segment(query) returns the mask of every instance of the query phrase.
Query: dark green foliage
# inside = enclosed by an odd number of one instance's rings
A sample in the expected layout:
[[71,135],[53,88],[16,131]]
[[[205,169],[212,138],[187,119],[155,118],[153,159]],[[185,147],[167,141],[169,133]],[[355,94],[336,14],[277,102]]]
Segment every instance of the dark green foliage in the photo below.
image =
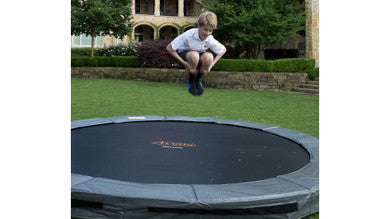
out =
[[285,59],[273,60],[274,66],[273,70],[276,72],[307,72],[311,70],[315,67],[315,60],[313,59],[301,59],[297,58],[299,59]]
[[[244,72],[290,72],[309,73],[309,75],[314,77],[318,77],[318,68],[314,68],[315,66],[315,59],[291,59],[269,60],[240,59],[220,59],[212,69],[214,71],[221,71]],[[85,66],[94,67],[135,67],[133,68],[141,67],[142,62],[140,58],[135,56],[123,56],[103,57],[97,56],[99,57],[72,57],[71,62],[71,67],[81,67]],[[149,67],[160,68],[164,67],[158,66],[147,66]],[[149,65],[153,64],[152,62],[148,62]]]
[[308,70],[309,76],[310,78],[314,78],[319,77],[319,68],[315,68],[313,69],[309,71]]
[[[91,56],[91,48],[71,48],[71,57],[78,57],[82,56],[83,57],[87,56]],[[95,51],[93,52],[96,52],[96,49],[94,49]]]
[[269,60],[265,60],[243,59],[220,59],[213,68],[213,70],[218,71],[229,71],[252,72],[308,72],[313,70],[315,65],[315,59],[291,59]]
[[141,63],[138,57],[134,56],[115,56],[113,57],[72,57],[71,60],[71,66],[74,67],[140,67]]
[[201,1],[207,10],[212,11],[218,15],[218,27],[213,34],[215,38],[222,42],[227,42],[234,45],[244,53],[246,58],[256,58],[264,47],[281,43],[301,30],[305,30],[305,5],[304,1],[296,0],[203,0]]
[[[131,22],[132,18],[130,9],[132,4],[132,0],[71,0],[71,34],[76,35],[85,34],[92,37],[92,48],[94,47],[93,43],[96,36],[105,35],[112,35],[118,38],[122,38],[130,32],[132,23]],[[93,58],[93,49],[91,55]]]
[[221,59],[214,65],[213,70],[218,71],[229,71],[250,72],[257,72],[255,71],[262,72],[268,72],[271,70],[269,62],[264,60],[244,59]]
[[96,57],[72,57],[71,60],[71,66],[74,67],[84,67],[97,66]]

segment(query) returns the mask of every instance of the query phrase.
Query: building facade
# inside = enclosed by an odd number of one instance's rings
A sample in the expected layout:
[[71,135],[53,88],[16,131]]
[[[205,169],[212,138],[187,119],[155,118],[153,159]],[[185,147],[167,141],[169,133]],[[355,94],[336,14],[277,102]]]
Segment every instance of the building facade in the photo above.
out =
[[[131,42],[140,42],[155,39],[172,39],[187,30],[196,26],[198,16],[201,12],[202,8],[198,1],[194,0],[134,0],[131,8],[134,19],[133,20],[134,24],[132,28],[132,32],[121,40],[109,35],[97,37],[95,40],[96,47],[111,46],[109,45],[127,44]],[[91,47],[91,38],[84,35],[79,36],[72,36],[72,47]]]
[[[134,19],[133,20],[134,24],[131,33],[122,39],[117,39],[112,36],[101,36],[96,38],[94,45],[98,47],[123,44],[127,44],[131,42],[141,42],[154,39],[172,39],[187,30],[196,27],[197,18],[201,12],[202,8],[201,4],[196,0],[134,0],[131,8]],[[305,0],[306,8],[306,31],[290,38],[282,45],[276,45],[271,49],[297,49],[299,52],[299,57],[313,58],[319,61],[319,28],[318,24],[319,18],[319,0]],[[72,47],[91,47],[91,38],[81,34],[81,36],[72,36]]]

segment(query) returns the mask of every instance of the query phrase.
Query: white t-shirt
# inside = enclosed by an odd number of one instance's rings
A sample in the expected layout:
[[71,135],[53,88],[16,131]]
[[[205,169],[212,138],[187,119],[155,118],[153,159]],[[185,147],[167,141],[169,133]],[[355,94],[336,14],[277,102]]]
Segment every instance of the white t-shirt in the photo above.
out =
[[215,53],[218,55],[224,51],[225,47],[220,43],[211,35],[206,39],[202,41],[199,37],[199,29],[197,28],[192,28],[175,38],[171,43],[172,49],[175,50],[173,51],[178,50],[178,54],[179,53],[186,50],[190,50],[202,52],[206,51],[209,48]]

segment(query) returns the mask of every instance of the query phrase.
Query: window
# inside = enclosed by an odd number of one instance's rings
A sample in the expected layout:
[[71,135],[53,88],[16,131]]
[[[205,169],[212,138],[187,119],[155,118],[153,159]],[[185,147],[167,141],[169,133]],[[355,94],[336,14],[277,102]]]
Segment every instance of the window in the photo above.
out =
[[135,13],[138,14],[140,13],[140,0],[136,0],[135,5]]
[[145,2],[145,12],[149,12],[149,2]]
[[163,16],[164,12],[164,0],[160,0],[160,12]]
[[[91,36],[87,36],[84,34],[77,36],[72,36],[72,47],[91,47],[92,39],[92,37]],[[95,37],[94,42],[94,46],[99,47],[105,46],[104,45],[104,36],[97,36],[99,37]]]
[[124,39],[116,38],[116,45],[119,45],[124,44]]

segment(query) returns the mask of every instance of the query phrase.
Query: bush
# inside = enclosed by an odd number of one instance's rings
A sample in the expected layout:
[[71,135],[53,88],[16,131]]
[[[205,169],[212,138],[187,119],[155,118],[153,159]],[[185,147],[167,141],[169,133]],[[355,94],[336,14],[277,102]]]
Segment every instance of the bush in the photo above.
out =
[[212,70],[219,71],[229,71],[248,72],[268,72],[271,70],[269,61],[262,60],[246,59],[220,59],[215,65]]
[[274,60],[273,62],[275,63],[273,71],[278,72],[307,72],[315,68],[315,60],[313,59],[309,59],[297,58],[295,59],[284,59]]
[[137,53],[141,61],[143,67],[162,68],[178,68],[178,61],[170,55],[166,49],[166,46],[173,40],[169,39],[165,40],[158,39],[160,40],[154,40],[143,42],[138,48],[138,53]]
[[[319,69],[315,67],[315,59],[301,59],[296,59],[265,60],[243,59],[220,59],[215,65],[212,70],[217,71],[247,72],[293,72],[308,73],[311,78],[315,77],[319,77]],[[99,56],[95,57],[72,57],[71,62],[71,67],[80,67],[84,66],[97,67],[131,67],[135,68],[144,66],[144,67],[167,68],[177,68],[177,66],[172,66],[174,58],[167,54],[164,57],[156,56],[145,51],[144,62],[140,57],[134,56],[123,56],[103,57]],[[165,42],[160,44],[160,49],[164,48],[164,52],[159,51],[164,54],[167,43]],[[150,57],[150,59],[146,59],[146,57]],[[156,53],[158,51],[152,50]]]
[[138,57],[134,56],[116,56],[112,57],[72,57],[71,60],[71,66],[74,67],[82,67],[86,66],[91,67],[132,67],[136,68],[141,66],[141,63]]
[[314,78],[319,77],[319,68],[315,68],[313,69],[309,71],[308,70],[309,76],[310,78]]
[[[71,48],[71,57],[90,57],[91,55],[91,48],[87,48],[87,47],[85,48]],[[95,55],[97,50],[95,47],[94,49],[94,53]]]
[[243,59],[223,59],[219,60],[213,68],[213,70],[218,71],[229,71],[252,72],[308,72],[314,69],[315,63],[315,59],[302,59],[296,58],[298,59],[291,59],[269,60],[265,60]]
[[137,43],[131,43],[133,44],[125,45],[109,46],[97,49],[97,55],[100,56],[110,57],[115,56],[136,56],[138,47],[140,45]]

